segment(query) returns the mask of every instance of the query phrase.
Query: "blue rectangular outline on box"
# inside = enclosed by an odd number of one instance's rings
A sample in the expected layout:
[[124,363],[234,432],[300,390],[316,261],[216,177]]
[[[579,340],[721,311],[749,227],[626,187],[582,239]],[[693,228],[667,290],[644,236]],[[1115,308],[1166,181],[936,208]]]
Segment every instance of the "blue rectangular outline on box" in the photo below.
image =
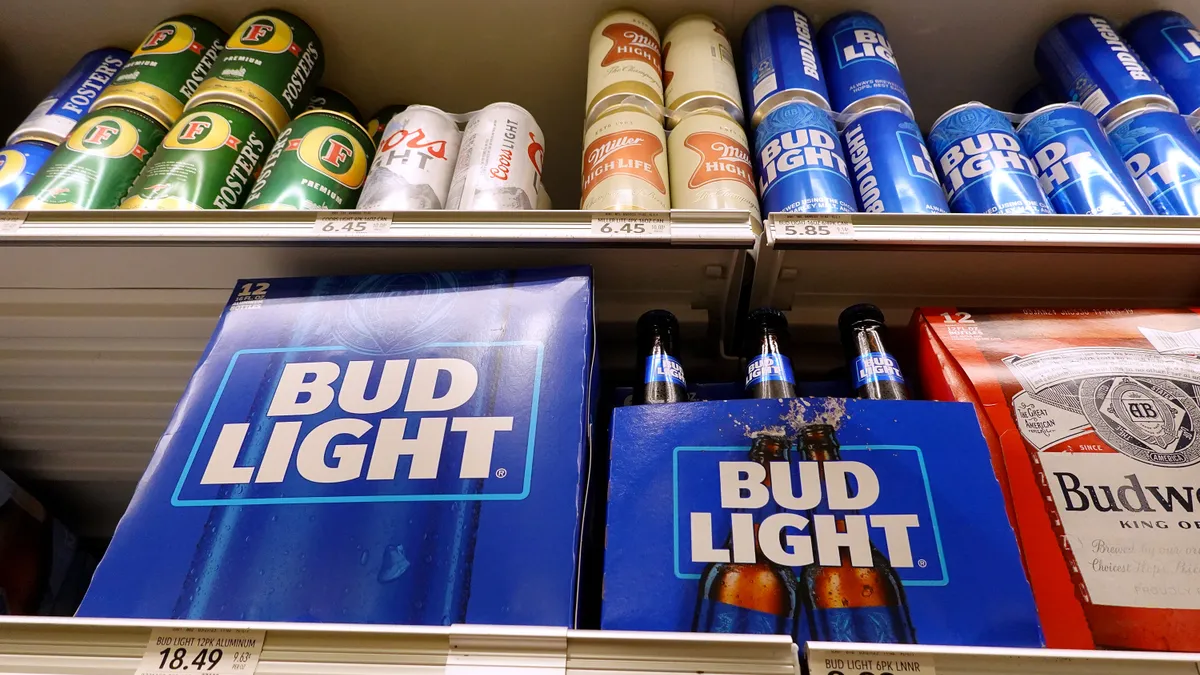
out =
[[239,357],[243,354],[331,351],[354,351],[348,347],[334,346],[242,349],[234,353],[217,389],[171,498],[171,504],[176,507],[281,504],[342,503],[427,501],[476,501],[521,500],[527,498],[531,488],[535,442],[544,352],[544,343],[535,341],[502,341],[498,342],[475,342],[433,343],[425,346],[433,348],[511,347],[515,346],[536,347],[537,355],[534,378],[526,459],[526,469],[521,492],[508,494],[461,494],[344,496],[208,499],[184,500],[179,497],[222,395]]
[[[922,476],[925,494],[930,511],[932,526],[942,574],[940,579],[900,581],[905,586],[948,586],[949,580],[938,521],[922,451],[919,447],[906,445],[845,445],[840,448],[844,451],[872,450],[911,451],[916,453]],[[673,449],[672,458],[673,564],[675,577],[682,580],[700,580],[701,574],[682,574],[679,564],[679,487],[678,476],[679,456],[681,452],[726,452],[735,451],[748,452],[751,446],[678,446]]]

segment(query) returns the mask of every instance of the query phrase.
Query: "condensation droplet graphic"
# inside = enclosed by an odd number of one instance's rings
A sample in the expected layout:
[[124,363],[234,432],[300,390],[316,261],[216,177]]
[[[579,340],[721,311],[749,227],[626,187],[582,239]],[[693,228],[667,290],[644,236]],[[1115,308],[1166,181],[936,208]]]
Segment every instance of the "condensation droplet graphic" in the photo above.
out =
[[410,564],[404,553],[402,544],[395,546],[387,546],[384,551],[383,559],[378,576],[379,583],[388,583],[397,579],[409,568]]
[[359,560],[360,565],[365,566],[368,561],[368,553],[365,549],[361,553]]

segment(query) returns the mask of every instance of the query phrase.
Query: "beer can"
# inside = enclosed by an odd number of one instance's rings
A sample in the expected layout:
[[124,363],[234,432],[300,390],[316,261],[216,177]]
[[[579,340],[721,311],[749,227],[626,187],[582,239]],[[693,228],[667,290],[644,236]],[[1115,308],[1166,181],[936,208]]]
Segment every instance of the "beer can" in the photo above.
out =
[[670,171],[671,201],[674,208],[716,210],[748,210],[755,221],[761,221],[757,193],[755,189],[747,138],[741,125],[722,111],[710,110],[691,114],[680,121],[667,140]]
[[154,27],[97,100],[96,108],[119,106],[134,108],[151,116],[168,128],[179,119],[188,100],[207,75],[224,46],[228,34],[213,22],[193,15],[181,15],[167,19]]
[[837,113],[853,113],[887,103],[896,103],[912,118],[912,109],[900,72],[898,63],[881,21],[867,12],[851,11],[829,19],[821,28],[817,37],[820,57],[826,76],[832,110]]
[[989,214],[1050,214],[1054,213],[1038,182],[1036,165],[1024,152],[1008,118],[1001,113],[979,102],[970,102],[950,109],[936,120],[929,135],[929,140],[951,210],[956,213]]
[[77,124],[63,144],[57,148],[13,203],[13,210],[64,209],[116,209],[162,141],[167,129],[149,115],[132,109],[114,107],[90,112]]
[[855,198],[837,131],[828,112],[806,101],[793,101],[778,107],[766,116],[755,132],[755,158],[763,217],[776,212],[821,213],[855,212]]
[[1200,141],[1192,132],[1186,120],[1179,114],[1163,108],[1150,107],[1129,112],[1114,121],[1106,132],[1135,180],[1140,191],[1147,199],[1157,214],[1164,215],[1200,216]]
[[1047,106],[1064,102],[1063,96],[1058,95],[1046,82],[1038,82],[1019,96],[1014,104],[1013,111],[1020,115],[1030,114]]
[[347,96],[336,90],[322,86],[318,86],[305,108],[305,112],[316,110],[324,110],[340,113],[350,118],[357,124],[361,125],[361,116],[358,108]]
[[1177,12],[1164,10],[1149,13],[1134,19],[1124,28],[1123,33],[1126,42],[1142,60],[1167,93],[1175,102],[1183,114],[1200,117],[1200,32],[1188,18]]
[[319,109],[302,113],[284,129],[267,158],[244,207],[248,209],[350,209],[355,207],[374,154],[374,144],[364,128],[347,114],[333,110]]
[[53,152],[55,146],[38,141],[25,141],[10,145],[0,150],[0,209],[8,209],[13,202]]
[[187,108],[214,101],[234,104],[253,112],[265,123],[272,135],[277,135],[293,116],[307,105],[324,70],[323,44],[312,28],[297,16],[283,10],[271,9],[252,14],[237,27],[207,78],[202,82],[189,102]]
[[386,127],[393,117],[406,110],[408,106],[404,104],[391,104],[385,106],[374,114],[366,125],[366,129],[377,148],[381,145]]
[[1128,111],[1154,104],[1174,111],[1178,108],[1141,60],[1106,19],[1095,15],[1077,14],[1062,21],[1049,29],[1038,41],[1035,52],[1035,65],[1042,78],[1066,94],[1069,100],[1077,102],[1100,119],[1101,124],[1106,126]]
[[73,67],[69,72],[17,127],[7,139],[9,145],[24,141],[36,140],[54,145],[61,144],[80,120],[90,111],[96,99],[122,67],[131,54],[128,50],[108,47],[88,52]]
[[189,210],[194,209],[240,209],[273,139],[265,124],[250,112],[231,104],[211,102],[192,107],[169,131],[160,148],[142,171],[121,205],[122,209]]
[[663,105],[663,88],[662,59],[658,32],[651,21],[636,11],[624,9],[611,12],[599,21],[592,32],[589,45],[586,117],[590,117],[596,112],[629,96],[641,97],[658,106]]
[[802,12],[789,6],[777,5],[758,13],[745,28],[742,40],[742,82],[745,103],[752,126],[756,126],[773,109],[785,101],[803,99],[825,109],[830,109],[826,84],[814,43],[814,31],[810,19]]
[[1096,117],[1075,103],[1052,104],[1026,117],[1017,128],[1017,135],[1038,168],[1038,180],[1056,213],[1090,215],[1153,215],[1154,211],[1142,194],[1119,154],[1103,132]]
[[860,211],[880,213],[949,213],[948,203],[920,129],[899,104],[866,109],[849,120],[841,134]]
[[[732,50],[722,25],[710,17],[698,13],[681,17],[669,27],[664,36],[663,58],[666,107],[681,116],[703,108],[717,107],[727,111],[734,119],[740,121],[744,119]],[[668,126],[673,126],[677,119],[668,119]]]
[[530,113],[516,104],[500,102],[488,105],[473,115],[464,132],[447,200],[447,209],[472,210],[531,210],[540,203],[538,192],[542,189],[540,177],[544,159],[544,134]]
[[609,108],[584,131],[581,210],[667,210],[672,208],[667,186],[668,174],[665,133],[657,117],[641,106],[626,104]]
[[454,117],[439,109],[423,105],[415,105],[391,116],[381,135],[381,140],[358,203],[359,209],[392,210],[435,210],[447,208],[447,201],[460,152],[462,134]]

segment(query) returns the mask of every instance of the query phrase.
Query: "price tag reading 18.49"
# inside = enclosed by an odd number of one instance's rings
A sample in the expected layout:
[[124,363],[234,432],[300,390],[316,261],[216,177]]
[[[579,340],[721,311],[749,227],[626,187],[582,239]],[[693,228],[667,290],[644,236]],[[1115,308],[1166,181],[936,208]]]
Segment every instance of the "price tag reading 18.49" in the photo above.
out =
[[661,239],[669,240],[671,236],[671,224],[669,215],[640,212],[607,212],[594,215],[592,219],[591,236],[600,238]]
[[136,675],[252,675],[257,667],[265,636],[265,630],[255,630],[196,628],[154,628]]

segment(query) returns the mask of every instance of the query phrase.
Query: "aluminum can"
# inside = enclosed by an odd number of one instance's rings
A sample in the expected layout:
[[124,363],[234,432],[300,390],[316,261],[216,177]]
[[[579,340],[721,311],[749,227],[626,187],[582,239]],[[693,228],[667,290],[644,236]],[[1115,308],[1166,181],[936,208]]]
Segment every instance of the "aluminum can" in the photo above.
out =
[[34,109],[8,137],[7,144],[33,140],[58,145],[64,141],[76,125],[91,109],[97,98],[118,72],[130,56],[130,52],[124,49],[109,47],[89,52],[82,57],[48,95]]
[[435,210],[447,208],[447,200],[459,155],[463,136],[454,117],[432,106],[414,105],[391,117],[385,128],[358,203],[358,209],[393,210]]
[[670,128],[682,116],[700,109],[715,107],[726,111],[737,121],[744,119],[732,50],[723,26],[707,15],[693,14],[678,19],[667,30],[664,36],[663,58],[664,68],[664,95],[667,108],[677,113],[677,117],[668,118],[667,124]]
[[366,125],[366,130],[371,136],[377,148],[382,144],[384,133],[387,126],[391,119],[408,108],[406,104],[391,104],[384,107],[375,113]]
[[189,102],[187,108],[213,101],[231,103],[253,112],[266,124],[271,134],[277,135],[290,120],[307,105],[324,71],[324,57],[322,43],[313,29],[297,16],[283,10],[271,9],[252,14],[237,27],[207,78],[202,82]]
[[598,22],[590,36],[585,117],[590,117],[595,113],[630,96],[640,97],[658,106],[663,105],[662,57],[658,31],[650,20],[636,11],[624,9],[611,12]]
[[1101,215],[1153,215],[1154,211],[1127,170],[1121,157],[1103,132],[1096,117],[1075,103],[1063,103],[1048,106],[1025,118],[1017,128],[1017,136],[1037,167],[1039,181],[1053,208],[1058,214]]
[[267,158],[245,204],[246,209],[350,209],[355,207],[374,154],[374,144],[364,128],[345,113],[323,109],[303,112],[284,129]]
[[920,129],[899,105],[867,109],[850,120],[840,134],[854,185],[859,211],[872,213],[949,213],[948,203]]
[[515,210],[534,209],[539,202],[538,191],[542,189],[541,175],[544,158],[544,136],[534,117],[522,107],[511,103],[501,102],[491,104],[474,114],[464,132],[447,200],[447,209],[474,210]]
[[896,102],[912,118],[911,103],[906,92],[897,61],[882,22],[873,15],[860,11],[852,11],[831,18],[821,28],[817,37],[820,60],[825,72],[832,111],[839,113],[853,113],[887,103]]
[[1042,78],[1099,118],[1102,125],[1107,125],[1126,112],[1153,104],[1177,111],[1175,104],[1136,54],[1106,19],[1095,15],[1077,14],[1060,22],[1048,30],[1039,40],[1035,52],[1035,65]]
[[742,84],[745,104],[752,127],[760,123],[767,113],[785,101],[806,100],[825,109],[830,108],[826,83],[814,42],[815,31],[809,18],[802,12],[789,6],[777,5],[760,12],[748,24],[742,36]]
[[340,113],[350,118],[357,124],[361,124],[361,116],[358,108],[347,96],[336,90],[322,86],[318,86],[305,108],[305,112],[316,110],[324,110]]
[[1188,18],[1177,12],[1163,10],[1150,13],[1134,19],[1126,25],[1123,31],[1124,39],[1145,64],[1183,114],[1200,117],[1200,32]]
[[608,108],[584,131],[581,210],[669,210],[671,206],[668,184],[667,142],[664,130],[657,117],[639,105],[625,104]]
[[763,217],[776,212],[826,213],[856,211],[855,198],[837,131],[828,112],[807,102],[795,101],[781,106],[770,113],[757,128],[755,134],[755,161]]
[[929,142],[952,211],[956,213],[987,214],[1050,214],[1054,213],[1038,182],[1036,165],[1024,152],[1008,118],[1001,113],[979,102],[970,102],[950,109],[936,120],[929,135]]
[[90,112],[79,122],[62,145],[58,146],[14,202],[11,209],[23,210],[64,209],[116,209],[162,141],[167,130],[149,115],[132,109],[114,107]]
[[1141,191],[1157,214],[1163,215],[1200,216],[1200,143],[1183,117],[1175,112],[1159,108],[1147,108],[1130,112],[1114,121],[1107,131],[1109,137]]
[[719,111],[702,111],[687,116],[677,125],[667,140],[672,207],[682,209],[727,210],[749,210],[754,221],[761,222],[758,199],[753,176],[747,138],[742,126],[731,117]]
[[0,209],[8,209],[16,198],[54,151],[55,146],[37,141],[26,141],[7,146],[0,151]]
[[198,209],[235,209],[241,207],[273,140],[264,123],[248,111],[229,104],[212,102],[191,108],[168,132],[160,148],[142,171],[121,205],[122,209],[191,210]]
[[1046,82],[1038,82],[1018,97],[1014,104],[1013,109],[1015,113],[1023,115],[1035,112],[1047,106],[1064,102],[1064,98],[1057,94]]
[[149,115],[165,126],[170,128],[181,116],[186,103],[206,76],[224,47],[228,34],[213,22],[191,15],[180,15],[168,19],[155,26],[96,101],[96,108],[118,106],[134,108]]

